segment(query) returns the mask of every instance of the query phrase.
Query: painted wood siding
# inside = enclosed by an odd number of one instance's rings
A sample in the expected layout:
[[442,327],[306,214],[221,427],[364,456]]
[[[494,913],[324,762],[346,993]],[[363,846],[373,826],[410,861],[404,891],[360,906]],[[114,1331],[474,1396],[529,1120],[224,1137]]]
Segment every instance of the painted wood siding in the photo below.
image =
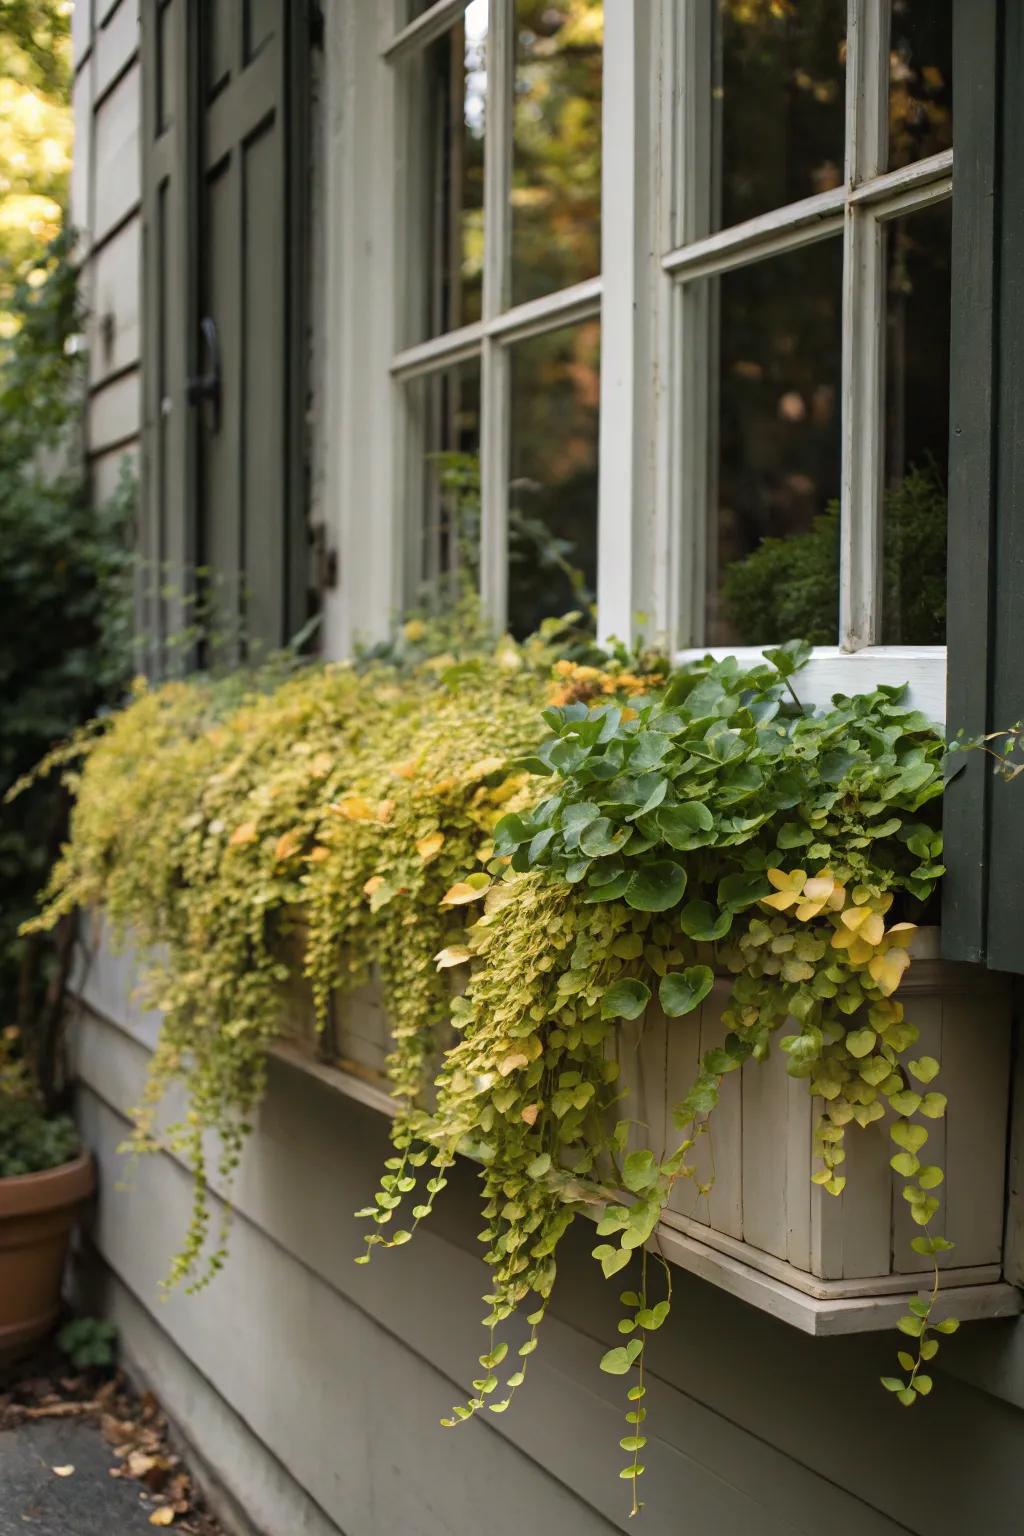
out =
[[140,113],[139,0],[77,0],[73,12],[72,42],[74,66],[73,102],[75,141],[70,200],[71,219],[79,234],[81,289],[87,308],[88,392],[86,439],[94,497],[101,502],[114,493],[123,461],[137,462],[140,437],[140,198]]
[[[228,1268],[201,1296],[161,1298],[159,1285],[187,1219],[190,1181],[178,1163],[162,1155],[129,1169],[118,1154],[159,1022],[127,1003],[131,971],[104,963],[89,974],[90,1006],[75,1031],[81,1124],[99,1159],[101,1190],[92,1238],[92,1281],[122,1327],[127,1349],[154,1373],[162,1393],[227,1488],[243,1501],[250,1484],[267,1493],[261,1528],[270,1536],[337,1529],[349,1536],[439,1536],[476,1530],[484,1504],[495,1536],[565,1530],[576,1536],[629,1528],[615,1458],[623,1408],[621,1383],[596,1368],[601,1352],[615,1338],[616,1301],[589,1256],[593,1236],[581,1222],[565,1245],[553,1308],[523,1396],[503,1419],[445,1433],[436,1421],[467,1389],[479,1347],[475,1328],[486,1278],[474,1237],[479,1224],[475,1170],[460,1164],[435,1219],[410,1247],[355,1267],[362,1230],[350,1214],[370,1194],[387,1148],[384,1116],[341,1095],[329,1071],[273,1060],[269,1091],[241,1169]],[[876,1377],[891,1367],[896,1341],[892,1333],[815,1340],[686,1273],[676,1272],[674,1314],[656,1339],[644,1527],[653,1536],[698,1529],[708,1536],[793,1536],[827,1529],[835,1536],[964,1536],[984,1500],[986,1536],[1017,1536],[1024,1485],[1024,1331],[1013,1320],[965,1326],[945,1351],[933,1399],[910,1415],[882,1395]],[[908,1461],[928,1474],[906,1476]]]

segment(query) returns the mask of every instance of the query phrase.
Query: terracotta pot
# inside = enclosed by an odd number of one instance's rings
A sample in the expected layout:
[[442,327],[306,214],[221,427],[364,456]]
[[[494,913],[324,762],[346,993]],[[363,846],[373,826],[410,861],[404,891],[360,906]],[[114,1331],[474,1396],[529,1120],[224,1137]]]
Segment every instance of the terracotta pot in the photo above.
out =
[[44,1172],[0,1178],[0,1358],[9,1357],[46,1334],[56,1320],[60,1304],[61,1283],[71,1232],[82,1206],[94,1188],[94,1173],[91,1155],[85,1151],[77,1159]]

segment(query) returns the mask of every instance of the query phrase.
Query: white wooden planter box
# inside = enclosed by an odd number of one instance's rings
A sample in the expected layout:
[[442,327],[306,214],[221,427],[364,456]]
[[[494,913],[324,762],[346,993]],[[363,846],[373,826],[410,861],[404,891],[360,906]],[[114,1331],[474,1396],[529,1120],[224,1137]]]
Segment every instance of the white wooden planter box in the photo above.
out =
[[[917,1232],[889,1161],[893,1148],[886,1119],[846,1129],[845,1192],[834,1198],[813,1183],[813,1126],[824,1105],[808,1093],[807,1082],[787,1076],[784,1053],[776,1049],[765,1063],[750,1062],[725,1078],[709,1132],[698,1139],[693,1156],[702,1181],[715,1169],[712,1191],[703,1198],[690,1181],[680,1181],[656,1236],[665,1258],[809,1333],[827,1334],[888,1328],[905,1308],[903,1299],[919,1287],[929,1266],[909,1246]],[[898,994],[921,1034],[915,1052],[936,1056],[942,1068],[935,1085],[949,1098],[945,1119],[929,1122],[928,1156],[946,1171],[934,1226],[956,1244],[941,1274],[949,1311],[963,1320],[1020,1312],[1021,1293],[1002,1279],[1009,1102],[1011,1021],[1009,983],[1002,976],[938,960],[936,934],[924,932],[915,939],[914,958]],[[643,1020],[617,1025],[617,1043],[625,1100],[618,1113],[637,1122],[633,1143],[661,1151],[678,1144],[670,1109],[692,1085],[700,1056],[724,1038],[721,1016],[731,982],[723,977],[694,1015],[672,1021],[652,1007]],[[282,1001],[287,1040],[278,1049],[346,1095],[393,1114],[384,1076],[390,1029],[376,983],[332,1000],[330,1027],[322,1037],[313,1028],[308,988],[296,978]],[[86,1004],[115,1018],[123,1013],[136,971],[130,956],[115,957],[102,939],[80,987]]]
[[[807,1083],[786,1074],[784,1054],[776,1048],[765,1063],[751,1062],[726,1078],[708,1133],[697,1140],[693,1155],[701,1181],[714,1172],[713,1189],[703,1198],[689,1179],[677,1184],[665,1224],[815,1299],[834,1300],[906,1292],[931,1265],[909,1247],[918,1230],[902,1197],[903,1180],[891,1170],[890,1115],[863,1128],[851,1123],[846,1134],[845,1191],[835,1198],[813,1183],[812,1129],[824,1105],[809,1095]],[[957,1245],[942,1276],[945,1286],[984,1286],[1001,1280],[1010,1058],[1010,998],[1004,978],[940,961],[926,935],[899,991],[909,1020],[921,1030],[916,1052],[936,1056],[943,1068],[936,1084],[949,1097],[946,1117],[929,1124],[928,1158],[946,1170],[934,1227]],[[688,1092],[701,1054],[723,1042],[721,1016],[731,984],[723,977],[695,1015],[672,1021],[657,1013],[620,1031],[619,1056],[628,1090],[627,1112],[646,1122],[648,1143],[656,1149],[676,1144],[670,1106]]]

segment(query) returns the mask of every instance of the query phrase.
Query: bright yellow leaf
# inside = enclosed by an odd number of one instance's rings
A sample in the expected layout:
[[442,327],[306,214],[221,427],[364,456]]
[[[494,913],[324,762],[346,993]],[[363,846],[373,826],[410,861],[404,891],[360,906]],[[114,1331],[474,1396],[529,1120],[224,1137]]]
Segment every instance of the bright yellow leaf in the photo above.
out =
[[229,840],[229,846],[240,846],[250,844],[256,841],[257,835],[257,824],[253,820],[239,825],[232,834]]
[[427,862],[437,856],[445,842],[445,835],[438,830],[419,839],[416,844],[416,849],[423,861]]
[[277,841],[274,852],[275,861],[279,863],[288,860],[297,850],[300,843],[300,834],[293,829],[282,834]]
[[377,819],[377,810],[364,796],[346,796],[339,801],[331,803],[329,809],[335,814],[345,819],[356,821],[373,821]]

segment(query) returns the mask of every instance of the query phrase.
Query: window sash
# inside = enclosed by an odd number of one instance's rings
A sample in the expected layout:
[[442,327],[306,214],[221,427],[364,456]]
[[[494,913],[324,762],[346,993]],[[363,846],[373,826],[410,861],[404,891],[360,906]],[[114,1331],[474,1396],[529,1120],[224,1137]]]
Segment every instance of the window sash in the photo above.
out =
[[[478,355],[481,363],[481,584],[485,608],[498,627],[506,613],[509,350],[513,342],[597,314],[602,326],[598,527],[598,620],[600,637],[645,638],[675,647],[699,642],[706,537],[706,463],[712,423],[706,367],[710,317],[695,312],[698,279],[831,235],[859,248],[860,264],[844,263],[845,312],[870,334],[856,344],[860,370],[851,368],[844,400],[844,625],[840,648],[822,648],[816,659],[840,666],[846,648],[863,647],[864,658],[913,660],[918,675],[945,667],[942,647],[920,658],[873,645],[870,607],[878,545],[880,497],[864,499],[881,461],[881,425],[867,379],[881,354],[882,230],[887,219],[951,195],[952,152],[878,174],[887,94],[881,64],[889,24],[886,0],[849,0],[848,111],[857,113],[855,143],[848,140],[847,186],[707,236],[710,119],[701,106],[699,67],[709,70],[708,8],[688,0],[614,0],[606,6],[602,134],[602,275],[529,303],[506,308],[513,32],[512,0],[492,0],[489,26],[483,318],[477,323],[408,347],[396,329],[405,260],[414,260],[401,177],[393,174],[402,140],[402,58],[441,35],[463,12],[465,0],[441,0],[407,26],[402,0],[340,0],[328,87],[338,89],[337,133],[328,146],[326,177],[337,257],[336,283],[328,269],[328,334],[342,337],[343,367],[328,383],[327,418],[343,423],[344,440],[328,444],[324,487],[341,514],[342,589],[328,601],[327,644],[343,654],[356,638],[383,638],[402,606],[409,582],[404,552],[409,453],[404,396],[406,382]],[[941,688],[928,684],[929,713],[940,715]]]
[[672,167],[669,178],[675,193],[671,243],[661,259],[662,272],[681,290],[672,338],[679,356],[669,371],[676,394],[671,441],[676,444],[662,493],[675,509],[682,558],[677,577],[678,604],[668,631],[683,645],[699,643],[703,625],[710,483],[712,351],[717,339],[708,301],[694,283],[827,238],[843,238],[841,438],[839,647],[846,654],[879,645],[881,616],[881,567],[884,443],[884,382],[885,224],[895,217],[951,197],[953,151],[942,152],[891,172],[884,169],[887,162],[890,0],[848,0],[844,186],[766,212],[746,222],[706,235],[712,142],[709,83],[711,4],[664,2],[675,34],[670,52],[676,69],[671,95],[678,104],[671,134]]

